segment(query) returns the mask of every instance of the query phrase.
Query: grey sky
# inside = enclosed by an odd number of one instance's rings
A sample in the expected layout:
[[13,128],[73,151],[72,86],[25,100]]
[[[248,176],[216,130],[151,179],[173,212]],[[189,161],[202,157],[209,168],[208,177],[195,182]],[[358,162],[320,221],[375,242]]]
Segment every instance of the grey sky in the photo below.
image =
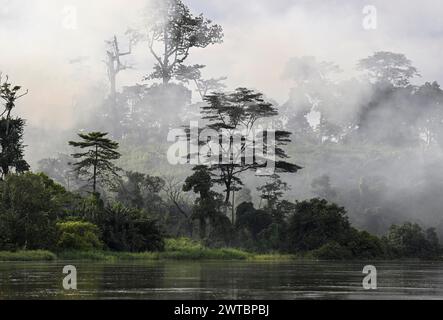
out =
[[[223,44],[202,50],[195,50],[189,62],[206,64],[205,77],[229,76],[228,87],[247,86],[262,90],[267,96],[284,103],[292,83],[280,77],[288,59],[295,56],[314,55],[317,59],[332,61],[340,65],[344,71],[343,77],[355,76],[354,68],[357,60],[380,50],[404,53],[420,71],[423,77],[418,82],[437,80],[443,84],[443,2],[439,0],[346,1],[340,0],[293,1],[287,0],[184,0],[195,13],[203,13],[225,28],[225,40]],[[127,27],[140,25],[142,21],[141,10],[146,4],[146,0],[12,0],[0,0],[0,37],[2,41],[0,52],[0,70],[10,75],[12,79],[30,90],[30,94],[20,104],[18,111],[34,125],[68,127],[74,125],[76,113],[88,107],[87,103],[79,107],[79,102],[97,88],[106,87],[106,72],[104,64],[104,40],[115,34],[122,35]],[[143,75],[149,73],[153,62],[147,51],[146,46],[141,44],[130,59],[135,69],[122,75],[119,80],[120,85],[141,82]],[[378,15],[378,28],[368,31],[362,28],[363,7],[368,4],[376,6]],[[77,20],[75,29],[66,28],[67,15],[72,7],[76,11]]]

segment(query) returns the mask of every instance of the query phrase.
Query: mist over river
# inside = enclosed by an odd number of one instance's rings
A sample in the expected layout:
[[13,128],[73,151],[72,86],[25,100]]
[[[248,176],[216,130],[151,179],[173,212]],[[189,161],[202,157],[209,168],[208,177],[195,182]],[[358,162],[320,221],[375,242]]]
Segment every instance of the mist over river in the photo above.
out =
[[[274,262],[224,261],[167,261],[107,262],[63,261],[59,260],[52,262],[0,262],[0,299],[7,299],[209,299],[366,299],[443,299],[443,262],[429,261],[336,261],[296,261]],[[377,269],[377,290],[365,290],[361,284],[365,275],[361,273],[364,266],[372,263]],[[66,275],[62,272],[64,265],[74,265],[77,270],[77,290],[63,290],[62,282]]]

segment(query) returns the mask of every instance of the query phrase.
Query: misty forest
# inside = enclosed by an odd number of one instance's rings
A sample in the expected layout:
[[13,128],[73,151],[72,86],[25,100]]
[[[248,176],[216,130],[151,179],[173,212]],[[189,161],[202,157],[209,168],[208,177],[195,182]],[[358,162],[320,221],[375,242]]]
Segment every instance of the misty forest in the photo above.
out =
[[[395,259],[408,258],[439,259],[442,253],[439,239],[443,238],[443,152],[443,91],[435,79],[423,79],[406,52],[377,51],[353,63],[357,77],[340,77],[343,69],[333,61],[324,61],[313,56],[295,56],[287,61],[280,76],[293,84],[285,103],[279,103],[254,86],[228,87],[229,73],[213,78],[205,77],[206,66],[191,58],[196,50],[204,54],[209,48],[224,45],[225,36],[223,26],[194,10],[183,0],[151,1],[143,16],[146,21],[144,27],[115,30],[110,27],[102,57],[103,81],[106,85],[89,95],[87,115],[77,116],[76,130],[62,130],[52,136],[31,126],[18,110],[22,102],[36,93],[24,83],[17,83],[7,65],[2,65],[0,84],[1,117],[0,122],[0,249],[2,254],[42,252],[63,257],[86,257],[110,254],[142,254],[153,257],[242,259],[263,255],[287,256],[317,259]],[[178,138],[171,134],[175,128],[189,134],[190,122],[197,122],[200,130],[243,130],[254,124],[271,124],[275,131],[275,171],[268,175],[257,175],[263,164],[235,162],[231,156],[229,163],[194,164],[190,162],[191,152],[183,155],[184,161],[169,163],[167,154]],[[141,67],[130,63],[134,50],[140,50],[155,63],[152,70],[140,70],[146,75],[131,85],[122,85],[121,78],[130,70]],[[40,150],[38,159],[29,161],[27,150],[32,147]],[[50,98],[52,89],[45,87]]]

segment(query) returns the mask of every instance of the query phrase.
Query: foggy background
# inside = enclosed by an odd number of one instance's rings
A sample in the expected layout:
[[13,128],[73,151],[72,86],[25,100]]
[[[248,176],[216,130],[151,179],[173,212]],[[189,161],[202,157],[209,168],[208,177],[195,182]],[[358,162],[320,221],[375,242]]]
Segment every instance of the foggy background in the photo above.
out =
[[[343,123],[361,113],[363,104],[373,95],[372,89],[354,81],[362,75],[356,69],[357,61],[379,51],[404,53],[422,76],[412,79],[412,84],[421,85],[428,81],[443,83],[443,22],[443,3],[434,0],[416,1],[367,1],[211,0],[191,0],[185,1],[194,13],[202,13],[224,28],[224,43],[203,49],[194,49],[186,63],[207,65],[202,74],[207,78],[227,76],[227,90],[242,86],[258,90],[288,113],[297,112],[297,83],[288,75],[288,60],[312,55],[318,61],[329,61],[339,65],[341,72],[331,75],[331,82],[338,83],[346,96],[339,104],[322,103],[323,112],[330,114],[332,122]],[[71,152],[66,142],[83,128],[83,124],[96,115],[109,89],[104,61],[106,52],[105,41],[115,35],[121,38],[122,51],[127,47],[123,34],[129,28],[141,28],[146,21],[142,16],[147,0],[67,1],[61,0],[0,0],[0,71],[9,75],[11,80],[30,91],[17,105],[16,113],[27,120],[28,125],[25,131],[26,158],[35,170],[40,159]],[[441,146],[437,145],[427,149],[414,145],[388,156],[383,151],[363,152],[364,156],[343,156],[334,146],[324,148],[314,157],[312,149],[299,149],[298,144],[289,151],[294,161],[305,168],[298,174],[285,178],[293,187],[286,197],[291,200],[308,198],[317,195],[311,185],[313,180],[324,175],[329,175],[332,192],[324,196],[347,207],[354,222],[381,234],[384,228],[372,227],[375,222],[387,227],[390,223],[411,219],[430,226],[437,226],[443,217],[441,196],[443,173]],[[134,68],[118,75],[118,88],[139,83],[149,84],[155,81],[142,81],[144,76],[151,72],[154,62],[145,43],[139,43],[125,61]],[[372,134],[391,131],[395,114],[376,114]],[[361,26],[365,15],[362,11],[367,4],[377,8],[377,29],[366,30]],[[254,196],[256,186],[264,181],[252,177],[245,177]],[[401,98],[396,104],[407,105],[414,102]],[[151,113],[154,118],[163,112],[159,107]],[[310,119],[315,126],[316,116],[311,113]],[[192,102],[199,100],[194,91]],[[313,89],[318,91],[324,90],[320,86]]]

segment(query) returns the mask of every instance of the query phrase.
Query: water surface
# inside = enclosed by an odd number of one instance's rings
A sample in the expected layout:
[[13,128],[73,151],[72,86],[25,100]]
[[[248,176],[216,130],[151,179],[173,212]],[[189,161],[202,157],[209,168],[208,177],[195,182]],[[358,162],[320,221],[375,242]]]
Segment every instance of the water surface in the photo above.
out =
[[[0,262],[0,299],[199,299],[391,299],[443,299],[443,263],[430,261],[414,262],[394,261],[369,263],[377,266],[378,276],[378,290],[364,290],[362,286],[363,268],[369,262],[329,262],[307,261],[275,262],[225,261],[159,261],[113,262],[59,261],[52,262]],[[77,266],[78,289],[74,291],[67,291],[62,288],[63,268],[67,264]]]

